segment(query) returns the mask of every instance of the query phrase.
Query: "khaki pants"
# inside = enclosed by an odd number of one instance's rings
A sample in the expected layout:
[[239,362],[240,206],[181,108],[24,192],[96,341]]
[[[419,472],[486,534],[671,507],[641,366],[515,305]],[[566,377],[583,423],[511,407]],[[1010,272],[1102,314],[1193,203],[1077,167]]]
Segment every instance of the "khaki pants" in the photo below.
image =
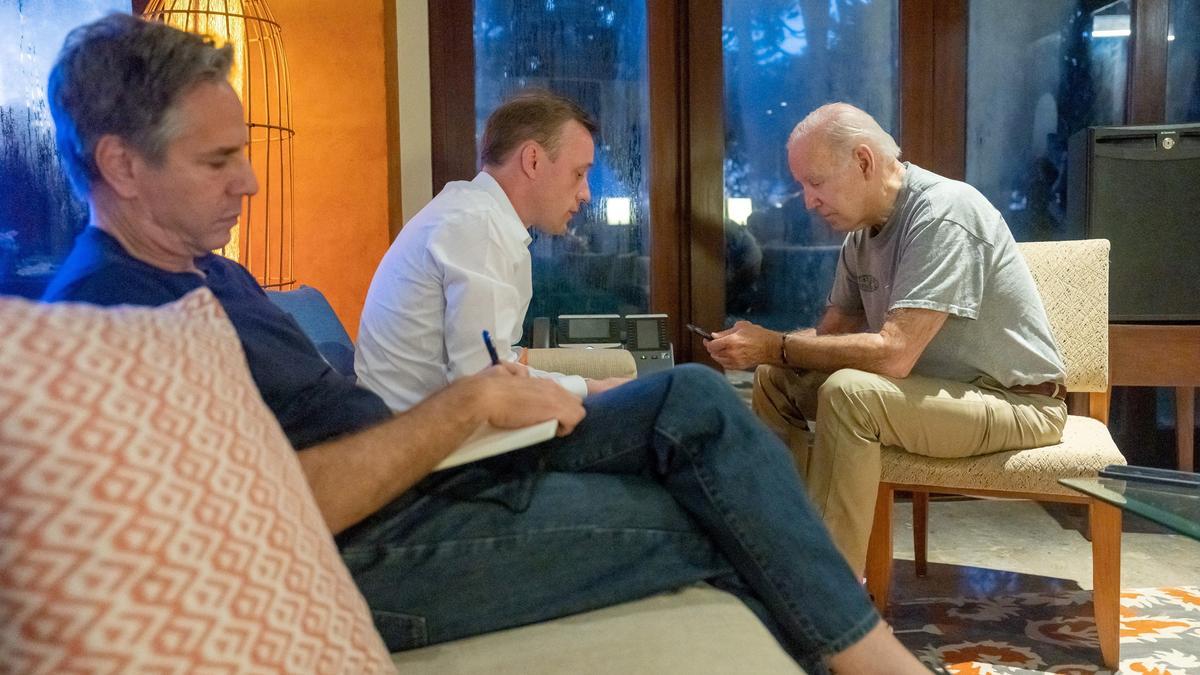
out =
[[[753,408],[760,418],[789,445],[813,502],[837,546],[859,577],[864,569],[881,468],[881,447],[885,445],[932,457],[957,458],[1058,443],[1067,418],[1066,404],[1050,396],[1014,394],[987,377],[969,384],[919,376],[898,379],[846,368],[830,374],[793,370],[772,366],[760,366],[755,373]],[[809,448],[805,426],[815,419],[815,440]]]

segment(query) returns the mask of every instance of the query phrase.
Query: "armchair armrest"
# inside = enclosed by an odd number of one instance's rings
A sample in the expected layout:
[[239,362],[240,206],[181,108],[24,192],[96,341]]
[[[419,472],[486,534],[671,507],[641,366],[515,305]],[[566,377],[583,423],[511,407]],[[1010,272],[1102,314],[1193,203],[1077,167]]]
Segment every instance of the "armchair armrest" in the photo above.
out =
[[636,364],[632,354],[624,349],[595,349],[545,348],[545,349],[528,349],[528,366],[542,370],[582,376],[586,378],[599,379],[610,377],[622,377],[633,378],[637,376]]

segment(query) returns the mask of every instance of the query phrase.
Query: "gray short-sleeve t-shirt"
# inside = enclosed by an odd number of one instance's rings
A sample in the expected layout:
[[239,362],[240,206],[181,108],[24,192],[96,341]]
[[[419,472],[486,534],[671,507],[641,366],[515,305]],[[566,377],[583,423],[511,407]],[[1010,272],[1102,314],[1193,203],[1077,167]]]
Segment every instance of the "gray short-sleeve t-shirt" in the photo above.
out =
[[845,311],[864,313],[870,331],[880,331],[891,309],[920,308],[944,312],[950,316],[914,366],[913,374],[969,382],[986,375],[1006,386],[1065,381],[1063,361],[1054,342],[1045,311],[1031,275],[1001,214],[976,190],[967,184],[945,178],[906,162],[906,172],[891,217],[874,236],[868,228],[850,233],[844,242],[828,303]]

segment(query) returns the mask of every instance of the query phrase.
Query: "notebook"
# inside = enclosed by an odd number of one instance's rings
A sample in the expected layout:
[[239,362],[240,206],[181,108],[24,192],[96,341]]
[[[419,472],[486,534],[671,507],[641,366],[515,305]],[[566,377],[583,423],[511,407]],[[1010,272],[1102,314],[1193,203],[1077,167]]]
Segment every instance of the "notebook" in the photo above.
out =
[[461,446],[442,461],[433,471],[439,471],[463,464],[473,462],[507,452],[536,444],[554,437],[559,423],[554,418],[540,423],[515,429],[499,429],[486,424],[472,434]]

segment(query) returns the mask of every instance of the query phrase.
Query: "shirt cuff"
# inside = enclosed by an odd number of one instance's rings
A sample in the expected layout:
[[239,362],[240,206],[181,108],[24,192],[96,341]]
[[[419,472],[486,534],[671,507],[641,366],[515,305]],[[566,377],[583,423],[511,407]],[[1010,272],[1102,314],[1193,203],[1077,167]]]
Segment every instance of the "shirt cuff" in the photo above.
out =
[[529,367],[528,372],[533,377],[552,380],[574,395],[582,400],[587,397],[587,386],[585,378],[580,376],[544,371]]

